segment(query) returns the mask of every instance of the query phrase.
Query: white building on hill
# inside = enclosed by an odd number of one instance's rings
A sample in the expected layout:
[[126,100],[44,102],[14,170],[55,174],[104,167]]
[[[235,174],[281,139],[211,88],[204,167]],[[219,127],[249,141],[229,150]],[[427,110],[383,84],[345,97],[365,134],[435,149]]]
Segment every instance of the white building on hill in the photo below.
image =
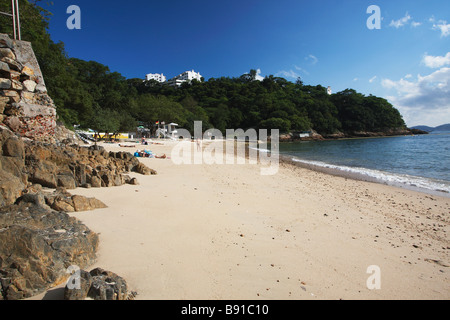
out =
[[151,80],[155,80],[162,83],[162,82],[166,82],[166,77],[162,74],[148,74],[146,75],[146,79],[147,81]]
[[173,86],[181,86],[181,84],[185,82],[189,82],[193,80],[201,81],[202,76],[201,75],[201,74],[196,72],[193,70],[191,71],[187,71],[167,81],[167,84]]

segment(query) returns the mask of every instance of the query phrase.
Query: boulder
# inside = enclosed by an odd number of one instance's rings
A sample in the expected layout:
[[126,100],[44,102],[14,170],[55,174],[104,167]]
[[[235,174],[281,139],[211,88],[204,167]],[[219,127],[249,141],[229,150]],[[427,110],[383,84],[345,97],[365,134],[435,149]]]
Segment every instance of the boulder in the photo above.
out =
[[75,179],[72,174],[58,174],[57,177],[57,185],[58,187],[62,187],[66,189],[74,189],[76,188],[76,184]]
[[89,198],[82,196],[78,195],[75,195],[71,197],[71,198],[73,202],[73,206],[77,212],[82,211],[89,211],[102,208],[106,208],[107,207],[104,203],[97,199],[93,198]]
[[0,168],[0,207],[8,206],[15,203],[16,199],[20,197],[25,187],[20,178]]
[[60,187],[52,193],[50,195],[49,193],[45,194],[45,198],[46,204],[50,206],[54,210],[66,212],[85,211],[89,211],[97,209],[106,208],[107,206],[102,202],[94,198],[89,198],[79,195],[72,195],[63,188]]
[[132,171],[139,173],[143,175],[155,175],[158,173],[154,170],[149,168],[145,165],[143,163],[139,162],[136,166],[133,167]]
[[48,167],[40,167],[35,169],[34,173],[29,177],[29,181],[33,183],[36,183],[41,185],[44,187],[52,188],[56,188],[58,185],[55,173],[50,170],[48,170]]
[[74,279],[74,283],[67,283],[64,292],[64,300],[68,300],[72,301],[77,300],[85,300],[88,296],[88,294],[92,285],[93,279],[90,273],[83,270],[80,270],[78,279]]
[[53,286],[64,282],[67,278],[67,268],[72,265],[76,265],[81,268],[93,264],[96,258],[95,252],[98,246],[98,235],[92,232],[78,220],[69,216],[65,213],[52,210],[36,204],[21,200],[19,204],[0,208],[0,261],[1,289],[6,300],[14,300],[27,298],[41,293]]
[[25,154],[24,145],[22,141],[18,138],[15,136],[8,138],[4,143],[2,147],[3,155],[6,156],[11,157],[15,157],[23,159],[25,158]]
[[137,179],[138,178],[133,178],[129,179],[126,183],[132,185],[139,185],[139,183]]
[[66,285],[64,293],[64,300],[84,300],[88,299],[99,300],[107,300],[111,301],[118,300],[131,300],[137,294],[133,292],[129,293],[126,281],[123,278],[112,272],[104,270],[100,268],[96,268],[89,273],[83,270],[80,270],[79,278],[79,287]]
[[93,188],[98,188],[102,187],[102,181],[100,177],[96,176],[92,176],[90,180],[90,183]]

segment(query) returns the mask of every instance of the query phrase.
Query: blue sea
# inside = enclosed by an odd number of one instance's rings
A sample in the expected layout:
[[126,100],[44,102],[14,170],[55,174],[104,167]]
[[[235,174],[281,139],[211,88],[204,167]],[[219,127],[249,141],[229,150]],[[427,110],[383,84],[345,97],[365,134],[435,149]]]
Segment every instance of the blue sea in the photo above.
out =
[[405,136],[374,138],[285,143],[280,143],[280,154],[301,165],[319,169],[323,169],[336,174],[354,176],[363,180],[372,181],[424,191],[436,192],[446,196],[450,196],[450,132],[434,132],[427,135]]

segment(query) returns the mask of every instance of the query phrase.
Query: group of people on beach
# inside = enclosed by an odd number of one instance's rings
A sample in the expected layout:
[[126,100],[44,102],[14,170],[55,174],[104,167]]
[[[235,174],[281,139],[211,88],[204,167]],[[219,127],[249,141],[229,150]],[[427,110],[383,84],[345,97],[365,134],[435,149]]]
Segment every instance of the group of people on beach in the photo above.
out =
[[135,157],[153,158],[161,159],[165,159],[167,158],[166,154],[160,155],[162,156],[154,155],[151,151],[147,150],[137,150],[134,154]]

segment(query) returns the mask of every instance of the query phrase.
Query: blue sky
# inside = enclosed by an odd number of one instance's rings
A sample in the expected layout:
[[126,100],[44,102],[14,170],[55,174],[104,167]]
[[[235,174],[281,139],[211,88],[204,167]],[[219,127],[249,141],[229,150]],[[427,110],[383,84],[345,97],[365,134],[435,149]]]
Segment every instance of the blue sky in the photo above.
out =
[[[292,0],[235,0],[221,1],[213,0],[155,1],[151,0],[115,1],[58,0],[54,5],[40,4],[53,13],[49,31],[54,41],[64,41],[69,56],[103,63],[128,78],[144,78],[147,73],[163,73],[170,78],[193,68],[207,79],[222,76],[237,77],[253,69],[260,70],[260,76],[277,75],[294,82],[299,75],[305,84],[331,86],[334,93],[350,87],[366,95],[372,94],[386,98],[399,109],[409,126],[422,124],[434,126],[450,122],[450,1],[446,0],[370,0],[318,0],[314,1]],[[81,30],[69,30],[65,24],[70,15],[66,12],[69,5],[77,5],[81,10]],[[367,12],[369,5],[377,5],[381,11],[381,29],[370,30],[366,23],[370,16]]]

